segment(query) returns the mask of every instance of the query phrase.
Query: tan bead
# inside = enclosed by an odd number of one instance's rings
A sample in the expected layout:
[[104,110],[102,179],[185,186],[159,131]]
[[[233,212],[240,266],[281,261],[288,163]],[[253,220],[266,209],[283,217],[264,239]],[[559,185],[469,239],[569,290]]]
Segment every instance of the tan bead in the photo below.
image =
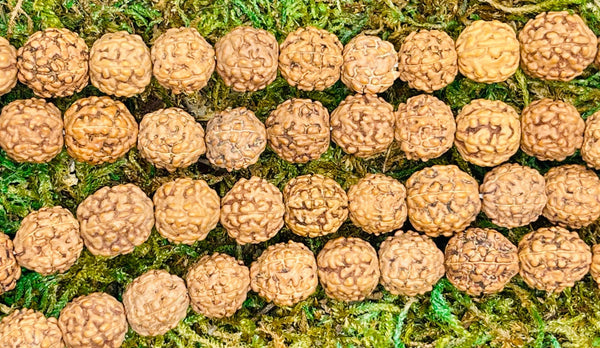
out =
[[317,264],[313,253],[304,244],[290,241],[286,243],[281,243],[269,246],[251,266],[250,271],[251,284],[252,290],[268,301],[280,306],[291,306],[306,299],[314,293],[318,285],[317,270]]
[[442,278],[445,272],[444,263],[444,254],[429,237],[410,231],[405,233],[398,231],[395,235],[387,238],[382,242],[378,253],[381,276],[380,282],[387,291],[394,295],[414,296],[424,294],[432,290],[433,286]]
[[31,309],[23,308],[14,311],[10,314],[4,317],[0,323],[0,347],[5,348],[64,348],[65,346],[62,338],[62,334],[57,322],[56,318],[47,318],[40,312]]
[[208,122],[206,130],[206,143],[207,151],[206,155],[211,164],[217,167],[224,168],[229,172],[245,168],[257,162],[261,153],[266,149],[266,132],[265,125],[255,116],[254,112],[243,107],[228,109],[216,115]]
[[379,264],[377,254],[374,248],[367,242],[359,238],[351,237],[339,237],[339,238],[328,241],[319,253],[317,257],[318,273],[321,284],[324,289],[327,296],[340,301],[350,302],[355,301],[361,301],[371,294],[378,284],[380,276]]
[[96,292],[88,295],[77,297],[66,305],[60,313],[58,324],[63,334],[63,338],[68,347],[73,348],[86,348],[91,347],[114,348],[121,347],[128,329],[127,319],[123,305],[113,297],[105,293],[100,292]]
[[236,311],[242,308],[243,303],[246,299],[250,286],[250,271],[243,263],[230,256],[225,254],[216,253],[212,255],[205,255],[196,263],[190,268],[186,276],[186,281],[193,310],[200,314],[210,318],[221,318],[233,316]]
[[140,36],[122,31],[104,34],[101,38],[95,41],[90,52],[90,79],[92,84],[97,88],[104,93],[120,97],[130,97],[143,92],[151,80],[152,74],[152,64],[150,51]]
[[407,159],[427,161],[431,159],[439,157],[451,148],[453,143],[456,130],[456,123],[452,112],[449,106],[432,95],[423,94],[409,98],[406,103],[399,105],[396,116],[395,139],[399,144]]
[[401,228],[406,220],[407,215],[406,198],[406,190],[403,184],[391,177],[381,174],[367,174],[364,178],[360,179],[356,184],[351,186],[348,191],[349,208],[349,216],[353,223],[368,233],[377,235],[390,232],[397,229]]
[[322,154],[326,152],[329,147],[330,141],[330,125],[329,112],[320,102],[307,99],[290,99],[281,104],[270,114],[265,123],[268,143],[272,150],[280,157],[288,162],[297,163],[304,163],[320,158]]
[[519,44],[514,29],[507,24],[496,20],[490,21],[477,20],[472,23],[463,30],[456,41],[456,48],[458,55],[458,66],[461,74],[468,78],[477,82],[490,83],[502,82],[506,80],[515,73],[519,66],[520,55],[519,50]]
[[214,229],[219,221],[220,211],[220,198],[215,190],[209,187],[205,180],[194,180],[190,178],[179,178],[164,184],[158,188],[153,198],[155,209],[156,230],[172,243],[181,243],[191,245],[200,240],[204,240],[210,231]]
[[482,210],[493,223],[501,227],[512,228],[523,226],[531,223],[537,220],[546,204],[547,198],[545,191],[545,181],[542,175],[535,169],[511,163],[507,163],[493,169],[486,174],[480,189],[482,197]]
[[592,253],[593,253],[591,266],[590,269],[590,273],[595,282],[597,283],[600,288],[600,244],[597,244],[592,247]]
[[66,97],[82,90],[88,83],[88,59],[89,55],[88,48],[84,40],[75,33],[63,28],[48,28],[43,31],[39,31],[30,36],[26,43],[18,50],[17,63],[19,81],[32,89],[37,96],[45,98]]
[[0,295],[12,290],[16,287],[17,282],[21,275],[21,269],[16,260],[14,253],[14,248],[13,243],[9,237],[5,234],[0,232]]
[[254,176],[247,180],[243,178],[239,179],[227,194],[222,198],[220,220],[221,224],[227,231],[228,235],[241,245],[261,243],[274,237],[284,225],[284,214],[285,208],[282,194],[276,186],[261,178]]
[[310,91],[315,90],[321,91],[330,87],[337,82],[340,77],[341,68],[343,61],[342,52],[343,46],[337,37],[333,34],[325,30],[312,27],[301,27],[289,34],[280,46],[279,67],[282,75],[290,85],[302,90]]
[[394,130],[395,116],[393,110],[393,106],[377,96],[368,94],[364,95],[358,94],[347,96],[331,114],[331,138],[344,152],[363,158],[373,156],[385,152],[394,139]]
[[445,250],[445,257],[446,277],[456,288],[472,296],[478,296],[500,292],[504,287],[519,271],[519,261],[516,246],[500,233],[492,229],[470,228],[463,232],[459,232],[449,240]]
[[100,97],[92,97],[79,99],[68,108],[64,114],[65,134],[65,142],[69,155],[77,160],[93,164],[112,163],[127,153],[136,143],[138,132],[138,126],[136,121],[123,103],[104,96]]
[[482,99],[477,99],[472,101],[463,108],[456,118],[456,133],[454,142],[458,151],[466,161],[480,166],[491,167],[505,162],[518,151],[521,138],[521,127],[518,113],[510,106],[500,101],[494,101]]
[[341,74],[341,80],[350,89],[358,93],[375,94],[383,92],[393,85],[394,81],[399,75],[397,70],[398,62],[397,54],[392,44],[375,36],[360,34],[348,42],[344,48],[343,53],[343,64]]
[[4,37],[0,37],[0,95],[3,95],[9,92],[15,87],[17,80],[17,74],[18,70],[17,65],[17,50]]
[[557,101],[545,98],[533,102],[523,110],[521,118],[522,135],[521,144],[521,148],[526,154],[533,156],[543,161],[551,160],[556,161],[562,161],[573,154],[582,146],[585,123],[576,108],[567,102]]
[[23,220],[14,238],[15,255],[19,265],[44,275],[66,272],[78,259],[83,249],[83,242],[80,236],[78,221],[69,210],[56,206],[51,208],[43,208],[27,215]]
[[429,93],[444,88],[454,80],[458,72],[457,57],[454,40],[446,33],[438,30],[421,30],[411,32],[405,39],[398,53],[399,71],[399,76],[401,80],[407,82],[409,87]]
[[578,236],[577,232],[571,232],[561,227],[552,227],[548,228],[542,228],[525,235],[518,244],[518,253],[520,264],[520,274],[524,281],[531,287],[550,292],[562,292],[565,288],[574,286],[575,282],[580,280],[588,273],[592,260],[592,254],[588,245]]
[[432,237],[436,237],[440,235],[450,236],[465,229],[470,223],[474,221],[481,208],[481,202],[479,196],[478,184],[475,179],[454,165],[435,165],[414,173],[406,182],[408,215],[410,221],[414,228]]
[[558,12],[545,12],[538,14],[535,18],[528,21],[519,34],[519,40],[521,44],[521,67],[530,76],[547,80],[569,81],[578,76],[593,62],[598,49],[596,36],[577,14],[571,14],[565,10]]
[[151,49],[151,56],[153,68],[153,74],[157,81],[164,87],[172,90],[173,94],[178,94],[182,93],[189,94],[200,90],[205,87],[213,72],[216,64],[215,57],[215,52],[213,48],[198,32],[195,28],[171,28],[157,38]]
[[588,166],[595,169],[600,169],[600,111],[588,116],[585,122],[585,129],[583,137],[583,142],[581,148],[581,156]]
[[201,155],[206,152],[206,148],[204,138],[205,134],[201,125],[195,121],[194,117],[183,110],[178,108],[169,108],[165,109],[160,109],[156,111],[145,115],[139,126],[138,141],[138,148],[142,156],[157,167],[167,169],[170,173],[179,168],[186,168],[195,163]]
[[123,294],[123,303],[128,321],[132,329],[141,336],[155,336],[162,335],[174,328],[185,318],[189,304],[189,299],[186,286],[182,278],[162,270],[151,270],[134,279],[126,288]]
[[140,188],[132,184],[122,184],[111,187],[104,187],[87,197],[77,208],[77,218],[80,224],[80,230],[86,247],[92,254],[97,256],[112,257],[129,253],[148,239],[154,224],[153,203]]
[[277,76],[279,45],[274,35],[264,29],[257,29],[245,26],[241,26],[234,29],[221,38],[215,45],[217,63],[216,70],[227,86],[238,92],[251,92],[266,88]]
[[346,193],[338,183],[332,179],[318,174],[313,175],[304,175],[291,179],[286,185],[283,192],[285,204],[285,223],[292,232],[300,236],[312,238],[322,236],[336,232],[346,220],[348,216],[348,198]]
[[573,228],[579,228],[587,226],[597,220],[600,216],[600,180],[595,172],[581,165],[564,165],[552,168],[545,174],[546,186],[546,194],[548,198],[543,214],[547,219],[562,226],[567,226]]
[[53,104],[41,99],[34,98],[23,100],[15,100],[4,107],[0,116],[0,145],[10,158],[18,162],[47,163],[61,152],[64,143],[63,134],[63,121],[60,110]]

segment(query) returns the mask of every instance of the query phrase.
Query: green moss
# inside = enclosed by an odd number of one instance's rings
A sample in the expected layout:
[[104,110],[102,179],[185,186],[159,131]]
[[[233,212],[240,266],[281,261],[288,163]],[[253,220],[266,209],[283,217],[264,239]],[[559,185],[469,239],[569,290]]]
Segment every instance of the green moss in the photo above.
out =
[[[161,337],[144,338],[129,330],[124,347],[416,347],[600,347],[600,292],[591,278],[587,277],[558,296],[532,290],[517,276],[500,294],[472,298],[458,291],[443,278],[429,294],[412,298],[393,296],[379,288],[368,300],[361,303],[346,304],[328,299],[321,289],[307,300],[289,308],[277,308],[251,292],[243,307],[232,319],[212,320],[189,311],[187,318],[175,329]],[[423,28],[445,30],[455,39],[468,22],[475,19],[496,19],[511,23],[517,30],[540,11],[565,9],[580,13],[595,32],[600,35],[600,8],[589,0],[568,0],[526,1],[521,4],[498,0],[351,1],[237,0],[127,0],[111,1],[89,0],[24,0],[19,11],[16,0],[9,0],[0,5],[0,32],[19,48],[34,30],[50,27],[66,27],[79,33],[89,45],[107,31],[124,30],[141,35],[149,44],[167,28],[185,25],[197,28],[212,44],[233,27],[244,24],[267,29],[280,41],[299,26],[311,25],[332,31],[345,43],[362,30],[388,39],[398,48],[407,33]],[[386,154],[366,160],[346,155],[333,145],[320,159],[303,165],[290,165],[267,149],[258,163],[245,170],[230,173],[212,168],[204,158],[191,167],[172,174],[152,167],[134,150],[115,163],[95,166],[75,162],[64,151],[48,164],[15,164],[0,150],[0,229],[13,236],[24,216],[43,206],[61,205],[73,211],[83,199],[101,187],[122,182],[134,182],[150,195],[164,182],[183,175],[205,179],[223,196],[241,176],[261,175],[282,189],[289,178],[306,173],[320,173],[334,178],[346,189],[367,173],[383,172],[403,181],[416,171],[433,164],[455,164],[481,181],[486,170],[466,163],[454,149],[440,158],[424,163],[406,160],[395,145]],[[386,236],[368,236],[348,222],[335,235],[310,240],[296,237],[286,227],[271,241],[258,245],[238,246],[219,226],[206,239],[191,246],[169,244],[154,231],[148,241],[128,255],[107,259],[94,257],[86,251],[75,265],[65,274],[45,277],[25,270],[16,289],[0,296],[1,312],[24,306],[35,308],[50,316],[57,316],[68,301],[77,296],[95,291],[105,291],[119,298],[124,288],[132,279],[148,270],[161,268],[183,277],[189,264],[203,255],[217,251],[239,257],[248,265],[269,245],[290,239],[301,241],[317,253],[328,239],[341,235],[354,235],[367,239],[377,247]],[[162,107],[179,106],[189,111],[200,121],[205,122],[216,112],[230,107],[247,106],[263,121],[280,102],[293,97],[311,98],[319,101],[331,111],[350,93],[340,82],[325,92],[304,92],[291,87],[280,77],[265,90],[244,94],[232,92],[215,73],[202,92],[187,96],[174,96],[155,82],[141,95],[124,101],[139,121],[146,113]],[[533,100],[543,97],[562,98],[574,103],[585,118],[600,108],[600,73],[591,68],[571,83],[545,82],[530,78],[520,70],[506,82],[488,85],[475,83],[460,77],[448,87],[435,93],[457,112],[474,98],[501,99],[520,110]],[[399,81],[383,97],[395,106],[417,93]],[[511,161],[534,167],[543,173],[558,163],[540,162],[520,152]],[[498,229],[516,243],[524,234],[549,223],[542,219],[532,225],[510,230]],[[100,94],[96,88],[89,86],[75,96],[53,100],[62,111],[78,98]],[[16,99],[32,97],[31,91],[19,85],[12,92],[0,98],[2,105]],[[580,231],[582,238],[590,244],[599,242],[600,225],[595,224]],[[474,225],[482,227],[496,227],[481,214]],[[583,163],[576,154],[564,163]]]

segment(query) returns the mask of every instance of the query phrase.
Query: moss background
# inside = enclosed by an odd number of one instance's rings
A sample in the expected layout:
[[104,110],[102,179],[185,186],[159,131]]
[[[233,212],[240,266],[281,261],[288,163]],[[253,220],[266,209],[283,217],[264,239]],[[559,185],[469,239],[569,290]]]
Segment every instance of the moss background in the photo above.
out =
[[[130,330],[123,347],[460,347],[600,347],[600,291],[589,275],[571,289],[557,295],[529,289],[518,276],[499,294],[474,299],[456,290],[446,279],[441,280],[430,294],[413,298],[392,296],[380,287],[363,303],[344,304],[326,298],[322,290],[294,307],[284,309],[268,304],[251,292],[243,308],[232,319],[210,320],[189,310],[187,318],[176,328],[160,338],[142,338]],[[194,26],[212,43],[235,26],[246,24],[272,31],[280,42],[299,26],[313,25],[333,32],[345,43],[362,31],[390,40],[398,48],[407,33],[421,28],[445,30],[455,39],[468,22],[477,19],[497,19],[511,24],[517,30],[538,13],[547,10],[569,10],[580,14],[596,34],[600,34],[600,6],[597,0],[549,0],[541,2],[512,0],[386,0],[327,0],[323,1],[273,0],[8,0],[0,2],[0,32],[19,48],[34,31],[48,27],[66,27],[80,34],[89,45],[108,31],[125,30],[141,35],[149,45],[169,27]],[[232,174],[211,167],[204,157],[192,167],[172,174],[149,165],[135,149],[115,163],[95,167],[75,162],[64,151],[47,165],[15,164],[0,150],[0,229],[13,237],[23,217],[42,206],[62,205],[74,212],[78,203],[102,186],[126,182],[136,183],[150,196],[162,183],[183,175],[206,180],[223,196],[240,177],[261,176],[282,188],[291,177],[307,173],[321,173],[336,179],[346,189],[368,172],[384,172],[404,182],[414,172],[430,165],[454,163],[480,181],[487,170],[465,163],[454,149],[427,164],[406,160],[396,147],[380,157],[364,160],[348,156],[333,144],[321,159],[305,165],[289,165],[267,149],[257,164]],[[370,240],[376,248],[385,237],[372,237],[347,223],[335,235],[314,239],[302,239],[283,229],[272,241],[255,246],[237,246],[219,225],[206,240],[192,246],[172,245],[155,233],[131,254],[110,259],[93,257],[86,249],[74,267],[62,275],[44,277],[25,270],[15,290],[0,296],[0,312],[5,313],[22,306],[33,308],[55,317],[71,298],[95,291],[105,291],[119,298],[126,284],[147,270],[161,268],[183,277],[187,266],[204,254],[219,251],[241,258],[249,265],[267,245],[291,239],[306,243],[316,254],[326,241],[339,235],[353,235]],[[247,106],[262,120],[280,103],[295,96],[320,100],[331,112],[349,92],[340,82],[325,92],[303,92],[289,86],[281,77],[263,91],[243,94],[232,92],[215,73],[206,88],[191,96],[174,96],[155,82],[140,96],[123,100],[139,121],[149,111],[171,106],[183,107],[202,122],[226,107]],[[525,76],[521,70],[506,82],[488,85],[475,83],[461,77],[435,95],[448,103],[455,113],[474,98],[500,99],[520,110],[531,101],[543,97],[560,98],[575,104],[584,118],[600,108],[600,72],[591,67],[572,83],[544,82]],[[395,106],[416,93],[399,80],[383,97]],[[519,152],[510,161],[533,167],[543,173],[559,163],[540,162]],[[530,226],[511,230],[498,229],[516,244],[523,234],[549,223],[543,218]],[[77,98],[100,93],[90,85],[75,96],[53,100],[63,112]],[[0,98],[0,105],[34,95],[20,83],[12,92]],[[598,223],[579,232],[588,244],[600,243]],[[496,227],[481,213],[474,226]],[[563,163],[583,163],[578,153]],[[442,248],[447,240],[439,237],[438,244]]]

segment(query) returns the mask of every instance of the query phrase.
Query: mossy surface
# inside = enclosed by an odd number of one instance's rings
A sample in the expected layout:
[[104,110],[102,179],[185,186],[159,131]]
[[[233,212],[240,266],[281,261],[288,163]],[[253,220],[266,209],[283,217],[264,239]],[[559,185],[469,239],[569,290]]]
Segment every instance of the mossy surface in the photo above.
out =
[[[322,290],[292,308],[277,308],[251,292],[243,308],[232,318],[214,321],[189,311],[187,318],[175,329],[161,337],[143,338],[129,330],[124,347],[534,347],[600,347],[600,291],[589,275],[559,295],[530,290],[518,276],[499,294],[474,299],[455,289],[446,279],[441,280],[430,294],[413,298],[392,296],[380,287],[366,302],[346,304],[327,299]],[[233,27],[245,24],[270,30],[280,42],[296,27],[311,25],[334,32],[344,43],[360,32],[378,35],[398,46],[409,32],[423,28],[445,30],[454,38],[473,19],[499,19],[518,30],[537,13],[547,10],[569,10],[580,14],[596,34],[600,34],[600,6],[593,0],[512,1],[508,0],[358,0],[305,1],[289,0],[8,0],[0,3],[0,32],[19,48],[33,31],[49,27],[66,27],[80,34],[89,45],[106,32],[120,30],[139,33],[149,45],[168,28],[186,25],[197,28],[212,44]],[[204,158],[190,168],[171,174],[148,165],[135,149],[113,164],[91,166],[73,161],[64,151],[47,165],[15,164],[0,150],[0,229],[13,237],[23,217],[42,206],[62,205],[74,212],[78,203],[102,186],[126,182],[136,183],[150,196],[164,182],[183,175],[206,180],[223,196],[240,177],[263,176],[282,189],[289,178],[306,173],[322,173],[335,179],[346,189],[367,173],[384,172],[404,182],[414,172],[430,165],[454,163],[481,181],[486,169],[467,164],[454,149],[427,164],[405,160],[396,147],[380,157],[364,160],[348,156],[333,144],[322,158],[304,165],[290,165],[267,149],[257,164],[234,174],[212,168]],[[339,235],[354,235],[369,240],[376,248],[385,237],[369,236],[347,222],[336,235],[313,239],[298,238],[285,228],[271,241],[253,246],[237,246],[219,226],[206,239],[191,246],[171,245],[154,231],[150,239],[131,254],[110,259],[93,257],[86,249],[77,263],[66,274],[44,277],[25,269],[16,289],[0,296],[0,312],[6,313],[17,307],[31,307],[55,318],[70,299],[95,291],[106,291],[119,299],[126,284],[149,269],[164,269],[183,277],[188,266],[204,254],[220,251],[241,258],[248,266],[267,245],[291,239],[305,243],[317,253],[326,241]],[[325,92],[303,92],[289,86],[281,77],[263,91],[243,94],[232,92],[215,73],[206,88],[194,95],[177,97],[154,82],[141,96],[123,100],[139,121],[145,113],[162,107],[180,106],[204,123],[216,112],[229,107],[247,106],[262,120],[280,103],[295,96],[320,100],[331,112],[349,92],[340,82]],[[500,99],[519,109],[540,97],[562,98],[574,104],[585,118],[600,108],[600,72],[590,67],[582,76],[569,83],[545,82],[527,77],[521,70],[506,82],[486,85],[460,78],[434,95],[449,103],[455,113],[473,98]],[[399,81],[383,97],[395,105],[418,93]],[[519,152],[510,161],[532,166],[543,173],[559,163],[540,162]],[[543,218],[530,226],[510,230],[498,229],[516,243],[526,232],[550,224]],[[75,96],[53,100],[63,112],[77,98],[101,93],[90,85]],[[32,97],[32,92],[20,84],[0,100],[2,106],[15,99]],[[598,241],[599,224],[580,230],[581,237],[590,245]],[[474,226],[495,227],[481,213]],[[583,163],[578,153],[563,163]],[[445,239],[436,240],[443,247]]]

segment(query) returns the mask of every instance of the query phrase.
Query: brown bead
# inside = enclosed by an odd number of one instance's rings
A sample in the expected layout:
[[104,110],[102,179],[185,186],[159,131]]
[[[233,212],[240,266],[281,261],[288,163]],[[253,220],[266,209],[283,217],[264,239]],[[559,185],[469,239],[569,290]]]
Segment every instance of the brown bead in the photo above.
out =
[[17,74],[18,70],[17,65],[17,50],[4,37],[0,37],[0,95],[3,95],[9,92],[15,87],[17,80]]
[[63,121],[60,110],[53,104],[41,99],[34,98],[23,100],[15,100],[4,107],[0,116],[0,145],[10,158],[18,162],[47,163],[61,152],[64,143],[63,134]]
[[5,234],[0,232],[0,295],[12,290],[16,287],[17,282],[21,275],[21,269],[16,260],[14,253],[14,245],[10,238]]
[[143,92],[151,80],[152,74],[152,65],[150,51],[140,36],[122,31],[104,34],[101,38],[95,41],[90,52],[90,79],[92,84],[101,91],[107,94],[122,97],[130,97]]
[[109,257],[130,253],[138,246],[145,242],[149,237],[154,224],[153,203],[140,188],[132,184],[123,184],[110,187],[104,187],[87,197],[77,208],[77,218],[80,224],[80,230],[86,247],[93,255]]
[[213,48],[198,32],[195,28],[188,28],[182,27],[169,29],[157,38],[151,49],[151,56],[153,68],[153,74],[157,81],[164,87],[172,90],[173,94],[178,94],[182,93],[189,94],[200,90],[205,87],[213,72],[216,64],[215,57],[215,52]]
[[26,43],[18,51],[17,64],[19,81],[32,89],[37,96],[45,98],[66,97],[82,90],[88,83],[88,64],[89,52],[85,41],[75,33],[63,28],[48,28],[43,31],[39,31],[30,36]]
[[535,18],[528,21],[519,34],[519,40],[521,44],[521,67],[530,76],[547,80],[569,81],[578,76],[593,62],[598,49],[596,36],[577,14],[571,14],[565,10],[558,12],[545,12],[538,14]]
[[317,270],[317,264],[313,253],[303,244],[290,241],[286,243],[281,243],[269,246],[250,267],[251,288],[268,301],[280,306],[291,306],[306,299],[315,292],[318,285]]
[[371,294],[378,284],[380,276],[379,264],[377,254],[374,248],[367,242],[359,238],[351,237],[339,237],[339,238],[328,241],[319,253],[317,257],[318,273],[321,284],[325,291],[326,295],[334,299],[347,302],[357,301],[361,301]]
[[250,286],[250,273],[248,267],[244,266],[243,262],[224,254],[216,253],[212,255],[205,255],[196,263],[190,268],[186,276],[186,281],[193,310],[209,318],[222,318],[231,316],[242,307],[243,303],[246,299]]
[[277,76],[279,45],[273,34],[265,30],[244,26],[240,26],[229,32],[216,43],[215,47],[217,63],[216,70],[227,86],[238,92],[251,92],[266,88]]
[[346,193],[338,183],[332,179],[319,174],[299,176],[290,180],[286,185],[283,192],[286,210],[284,218],[287,226],[294,233],[301,236],[312,238],[329,234],[336,232],[346,220],[348,216],[348,198]]
[[155,208],[154,213],[157,231],[172,243],[181,243],[191,245],[200,240],[204,240],[210,231],[214,229],[219,221],[220,211],[220,196],[203,180],[194,180],[190,178],[179,178],[168,182],[159,187],[154,195],[153,200]]
[[593,253],[591,266],[590,269],[590,273],[595,282],[598,284],[598,285],[600,289],[600,244],[597,244],[592,247],[592,253]]
[[600,169],[600,111],[598,111],[586,118],[585,125],[585,129],[583,137],[583,142],[581,148],[581,156],[588,166],[595,169]]
[[370,94],[359,94],[347,96],[331,114],[331,138],[344,152],[363,158],[373,156],[385,152],[394,139],[394,130],[395,116],[393,110],[393,106],[381,98]]
[[451,148],[453,143],[456,130],[456,123],[452,112],[449,106],[432,95],[423,94],[409,98],[406,103],[400,104],[396,113],[395,139],[399,144],[407,159],[427,161],[431,159],[439,157]]
[[65,346],[62,338],[62,334],[57,322],[56,318],[47,318],[40,312],[31,309],[23,308],[14,311],[10,314],[4,317],[0,323],[0,347],[5,348],[64,348]]
[[429,237],[410,231],[405,233],[398,231],[395,235],[387,238],[382,242],[378,253],[381,276],[380,282],[387,291],[394,295],[414,296],[424,294],[431,291],[433,287],[445,273],[444,262],[444,254]]
[[201,155],[206,152],[206,148],[204,138],[205,134],[201,125],[195,121],[194,117],[183,110],[178,108],[169,108],[165,109],[160,109],[156,111],[145,115],[139,126],[138,141],[138,148],[142,156],[157,167],[166,169],[171,172],[179,168],[186,168],[195,163]]
[[561,227],[552,227],[548,228],[541,228],[524,236],[519,243],[518,250],[520,265],[520,275],[530,287],[551,292],[562,292],[565,288],[574,286],[575,282],[580,280],[588,273],[592,260],[592,254],[588,245],[578,236],[577,232],[571,232]]

